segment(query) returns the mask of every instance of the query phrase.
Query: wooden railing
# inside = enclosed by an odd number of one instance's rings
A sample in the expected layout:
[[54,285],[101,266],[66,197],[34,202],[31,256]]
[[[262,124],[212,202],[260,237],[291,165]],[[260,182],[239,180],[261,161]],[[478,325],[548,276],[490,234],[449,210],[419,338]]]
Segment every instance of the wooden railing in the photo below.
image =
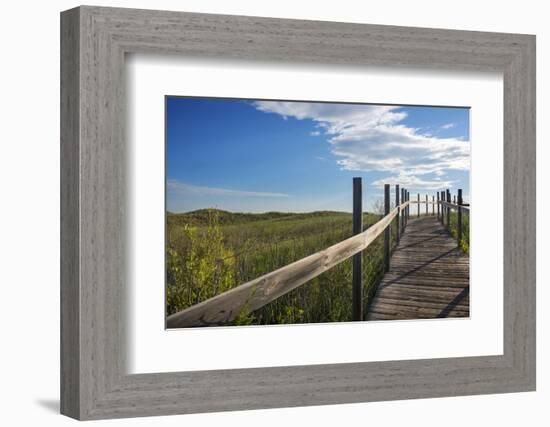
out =
[[[470,212],[470,205],[463,203],[462,190],[458,188],[458,194],[453,198],[453,202],[451,202],[451,197],[449,189],[438,194],[438,198],[441,205],[441,221],[450,233],[451,229],[451,223],[450,219],[451,211],[454,210],[457,212],[457,236],[456,236],[458,244],[461,245],[463,238],[463,215],[465,214],[469,216]],[[439,217],[439,208],[438,210],[438,219]]]
[[410,214],[410,204],[418,203],[418,215],[420,215],[420,203],[426,203],[426,214],[428,214],[428,205],[432,205],[433,216],[437,207],[437,218],[446,216],[448,229],[450,224],[450,210],[457,209],[459,217],[459,243],[462,235],[462,212],[470,209],[462,204],[462,191],[458,190],[458,204],[451,203],[449,190],[437,194],[437,202],[434,195],[431,202],[426,195],[425,201],[421,201],[419,194],[416,201],[410,201],[410,193],[405,189],[399,189],[399,185],[395,185],[395,207],[391,209],[389,184],[384,185],[384,217],[367,229],[363,231],[362,186],[361,178],[353,178],[353,215],[352,226],[353,236],[320,251],[236,287],[167,317],[167,328],[176,328],[227,324],[236,319],[239,315],[253,312],[311,280],[342,262],[352,257],[352,319],[358,321],[363,320],[363,291],[361,275],[362,269],[362,252],[384,232],[384,273],[390,270],[391,244],[391,224],[397,217],[396,244],[405,230]]
[[470,209],[470,205],[463,202],[462,189],[458,189],[457,194],[451,197],[450,189],[448,190],[437,192],[430,200],[427,194],[424,199],[418,192],[416,201],[411,201],[411,204],[417,204],[417,216],[421,216],[421,205],[425,204],[425,211],[426,215],[429,215],[429,205],[432,205],[432,215],[437,215],[438,218],[449,232],[451,232],[451,211],[457,211],[457,241],[459,245],[462,242],[464,229],[463,218],[465,214],[469,216]]
[[[379,236],[384,232],[385,269],[389,269],[389,250],[391,243],[390,225],[397,216],[397,237],[404,232],[409,214],[408,192],[396,186],[396,207],[390,210],[389,196],[390,192],[389,184],[385,186],[385,216],[366,230],[362,231],[362,203],[361,178],[354,178],[353,229],[354,235],[321,251],[287,265],[167,317],[167,328],[175,328],[226,324],[236,319],[239,315],[255,311],[294,289],[304,284],[349,258],[354,257],[352,271],[353,290],[352,295],[352,316],[354,320],[363,320],[363,311],[361,277],[361,253]],[[400,200],[407,200],[400,204]]]

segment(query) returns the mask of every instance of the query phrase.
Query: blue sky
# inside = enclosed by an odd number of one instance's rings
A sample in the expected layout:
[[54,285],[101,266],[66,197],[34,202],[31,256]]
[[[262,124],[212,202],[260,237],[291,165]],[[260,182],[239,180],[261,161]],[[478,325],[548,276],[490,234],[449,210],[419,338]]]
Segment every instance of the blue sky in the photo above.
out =
[[413,194],[434,194],[437,190],[462,188],[466,200],[469,193],[470,146],[469,139],[469,110],[465,108],[394,106],[376,105],[272,101],[206,98],[166,97],[166,145],[167,209],[172,212],[182,212],[211,207],[238,212],[262,212],[269,211],[302,212],[321,210],[351,211],[352,176],[363,177],[364,205],[368,211],[381,196],[384,183],[404,185]]

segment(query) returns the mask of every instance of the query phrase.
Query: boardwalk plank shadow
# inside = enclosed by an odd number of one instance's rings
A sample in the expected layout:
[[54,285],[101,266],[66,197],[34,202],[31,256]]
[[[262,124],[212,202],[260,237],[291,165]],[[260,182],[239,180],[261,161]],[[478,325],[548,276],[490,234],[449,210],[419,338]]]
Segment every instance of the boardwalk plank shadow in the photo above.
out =
[[384,275],[368,308],[367,320],[396,320],[453,317],[469,317],[469,256],[465,254],[457,247],[456,240],[452,238],[435,216],[427,216],[409,220],[407,228],[391,258],[390,270]]

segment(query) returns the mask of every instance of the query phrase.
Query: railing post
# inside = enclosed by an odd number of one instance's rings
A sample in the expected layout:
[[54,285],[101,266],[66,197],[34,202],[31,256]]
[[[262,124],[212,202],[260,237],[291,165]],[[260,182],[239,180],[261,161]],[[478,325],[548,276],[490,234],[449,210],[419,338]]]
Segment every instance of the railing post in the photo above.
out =
[[399,243],[401,230],[400,229],[401,225],[400,224],[400,207],[399,209],[400,201],[399,185],[397,185],[399,184],[395,185],[395,199],[397,210],[397,217],[396,238],[396,242]]
[[458,189],[458,193],[457,202],[458,206],[457,211],[457,236],[458,246],[460,247],[461,242],[462,238],[462,211],[461,206],[463,202],[462,197],[462,189]]
[[[407,207],[404,208],[403,216],[402,233],[403,235],[404,230],[405,230],[407,218],[406,217],[407,211]],[[402,189],[402,201],[405,202],[406,200],[406,190],[404,189]]]
[[435,215],[435,195],[432,195],[432,215]]
[[[407,224],[407,208],[406,206],[404,210],[403,208],[403,228],[401,229],[401,233],[402,235],[405,231],[405,227]],[[401,190],[401,202],[404,203],[407,201],[407,189],[406,191],[403,187]]]
[[421,216],[420,215],[420,195],[421,194],[417,193],[417,217]]
[[[363,298],[361,274],[362,272],[362,250],[353,256],[352,263],[352,319],[355,321],[359,321],[363,320]],[[359,177],[354,177],[353,180],[353,235],[357,235],[363,231],[362,216],[362,179]]]
[[[405,230],[407,222],[407,207],[405,207],[404,212],[404,219],[403,230]],[[406,202],[407,200],[407,191],[404,189],[402,194],[403,198],[403,202]]]
[[440,216],[440,191],[436,192],[437,200],[437,220],[439,220]]
[[[407,207],[407,219],[406,223],[408,224],[408,219],[410,216],[410,203]],[[410,201],[410,192],[408,191],[406,191],[406,201]]]
[[[391,240],[390,242],[391,236],[391,225],[387,226],[384,232],[384,260],[385,272],[389,271],[390,267],[390,250]],[[384,215],[388,215],[390,211],[390,185],[385,183],[384,188]]]
[[[447,206],[446,215],[446,226],[448,231],[450,232],[450,218],[451,210],[449,206]],[[450,189],[449,191],[447,188],[446,193],[446,198],[448,203],[452,202],[451,201]]]
[[[447,209],[446,205],[442,204],[441,207],[441,222],[443,226],[445,223],[446,207]],[[441,191],[441,201],[443,202],[446,200],[444,191]]]
[[[401,233],[402,235],[404,230],[405,232],[405,212],[407,212],[407,208],[404,208],[402,213],[401,211]],[[405,190],[403,187],[401,190],[401,203],[405,203]]]
[[428,215],[429,214],[428,209],[428,196],[426,193],[425,197],[426,209],[426,215]]

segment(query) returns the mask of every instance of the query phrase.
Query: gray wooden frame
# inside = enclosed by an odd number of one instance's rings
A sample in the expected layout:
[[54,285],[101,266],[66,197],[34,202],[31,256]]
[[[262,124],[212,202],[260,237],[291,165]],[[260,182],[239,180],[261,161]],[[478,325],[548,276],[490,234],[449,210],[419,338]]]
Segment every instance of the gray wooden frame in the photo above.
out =
[[[86,6],[62,12],[61,22],[61,412],[78,420],[297,406],[535,390],[535,37],[530,35],[505,34],[187,13],[92,7]],[[127,375],[125,368],[125,283],[127,278],[125,208],[125,112],[124,57],[129,52],[171,53],[187,56],[256,59],[322,64],[412,66],[456,70],[486,70],[503,72],[504,80],[504,309],[504,355],[493,356],[435,359]]]

